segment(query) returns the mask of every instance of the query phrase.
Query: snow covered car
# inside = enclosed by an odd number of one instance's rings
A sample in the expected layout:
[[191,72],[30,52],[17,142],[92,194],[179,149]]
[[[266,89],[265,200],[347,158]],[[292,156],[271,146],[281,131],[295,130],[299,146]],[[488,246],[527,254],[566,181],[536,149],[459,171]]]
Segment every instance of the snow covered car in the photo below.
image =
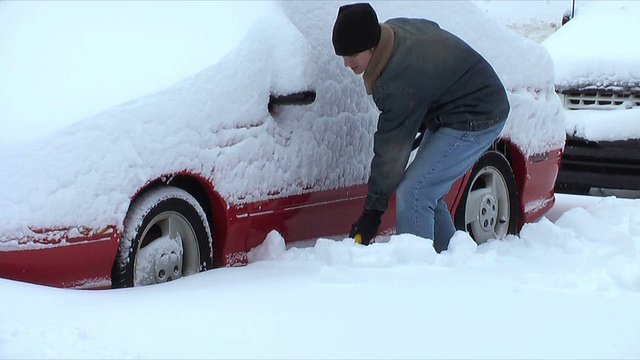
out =
[[[0,4],[0,20],[30,15],[29,10],[47,6],[46,17],[30,22],[48,30],[38,33],[16,21],[0,22],[0,33],[23,38],[0,37],[0,53],[13,54],[10,66],[0,76],[13,81],[0,82],[0,93],[15,97],[1,109],[16,110],[0,116],[39,123],[26,129],[37,133],[51,118],[66,125],[26,141],[6,138],[0,148],[0,277],[62,287],[89,288],[125,287],[159,283],[215,267],[247,264],[247,252],[263,242],[269,231],[278,230],[288,243],[322,237],[344,237],[360,213],[365,199],[378,110],[366,94],[361,78],[353,75],[333,52],[330,33],[340,2],[273,2],[11,2]],[[452,188],[446,198],[458,228],[469,230],[477,242],[498,239],[541,217],[554,204],[554,185],[564,139],[562,106],[554,90],[552,61],[545,49],[489,20],[472,2],[372,2],[381,20],[402,16],[430,18],[467,41],[490,61],[504,82],[512,111],[501,137]],[[158,90],[138,89],[139,95],[132,97],[124,83],[138,87],[180,67],[173,46],[214,39],[205,52],[196,46],[181,52],[197,52],[211,63],[191,66],[191,74]],[[84,81],[76,91],[66,92],[80,77],[70,76],[87,68],[86,59],[64,58],[70,54],[94,58],[102,65],[81,77],[98,80]],[[380,228],[388,235],[394,232],[395,206],[393,200]],[[45,56],[33,57],[34,40],[46,47],[52,40],[46,36],[55,36],[55,46]],[[161,57],[143,59],[151,51],[133,53],[142,46],[170,47]],[[16,98],[32,71],[49,69],[35,77],[38,85]],[[123,57],[122,68],[143,58],[137,71],[112,70],[110,63]],[[173,32],[192,31],[189,38],[172,42],[165,29],[173,23]],[[145,30],[147,39],[133,47],[118,48]],[[65,75],[47,91],[42,77],[52,77]],[[74,113],[77,107],[96,103],[84,117]],[[152,67],[153,71],[146,80],[127,81]],[[25,96],[30,106],[13,106]],[[108,82],[113,88],[94,97]],[[55,32],[66,26],[70,30],[62,36]],[[92,49],[108,42],[109,50]],[[61,56],[55,67],[46,62]],[[90,37],[108,34],[100,42]],[[118,98],[124,91],[130,100]]]
[[556,190],[563,192],[587,194],[593,188],[640,190],[640,45],[630,38],[640,30],[640,5],[628,2],[623,5],[614,3],[606,4],[607,8],[590,9],[580,12],[543,43],[553,58],[556,71],[556,86],[566,110],[566,144],[557,181]]

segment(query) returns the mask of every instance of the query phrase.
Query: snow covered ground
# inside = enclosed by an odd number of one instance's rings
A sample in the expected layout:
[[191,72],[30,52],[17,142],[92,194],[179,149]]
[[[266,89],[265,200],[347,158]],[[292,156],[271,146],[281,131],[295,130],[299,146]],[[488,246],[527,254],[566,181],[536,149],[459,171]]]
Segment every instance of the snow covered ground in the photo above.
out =
[[0,279],[0,358],[318,358],[607,358],[640,358],[640,235],[640,200],[559,195],[557,204],[545,219],[525,226],[520,236],[476,246],[464,233],[457,233],[449,251],[436,256],[429,241],[404,235],[367,247],[353,244],[349,239],[338,241],[319,239],[313,247],[286,249],[278,234],[271,234],[263,246],[252,252],[252,262],[246,267],[217,269],[158,286],[100,291],[54,289]]
[[473,2],[484,12],[508,28],[530,39],[539,43],[543,41],[561,27],[562,18],[563,14],[571,9],[571,0],[477,0]]

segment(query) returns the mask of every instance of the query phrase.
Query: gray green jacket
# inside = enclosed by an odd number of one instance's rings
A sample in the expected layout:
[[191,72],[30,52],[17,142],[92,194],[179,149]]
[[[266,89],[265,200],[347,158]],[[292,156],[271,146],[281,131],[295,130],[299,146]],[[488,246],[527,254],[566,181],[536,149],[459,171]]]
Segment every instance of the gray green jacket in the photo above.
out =
[[389,199],[402,177],[408,161],[414,139],[421,126],[431,130],[444,126],[463,131],[475,131],[485,129],[506,119],[509,112],[509,104],[505,90],[499,78],[488,62],[467,44],[454,35],[442,29],[434,22],[421,19],[398,18],[389,20],[382,25],[381,39],[364,74],[365,86],[380,111],[377,128],[374,138],[374,157],[372,161],[365,208],[375,210],[385,211],[388,206]]

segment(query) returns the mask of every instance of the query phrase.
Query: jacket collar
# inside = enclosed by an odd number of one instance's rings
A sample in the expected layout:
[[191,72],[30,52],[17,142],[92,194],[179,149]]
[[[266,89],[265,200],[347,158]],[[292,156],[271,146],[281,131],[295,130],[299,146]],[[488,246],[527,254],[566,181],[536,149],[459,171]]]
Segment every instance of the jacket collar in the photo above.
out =
[[395,39],[393,30],[388,24],[380,24],[381,28],[381,37],[379,43],[374,50],[370,61],[363,75],[366,93],[371,96],[374,82],[378,79],[388,62],[392,54]]

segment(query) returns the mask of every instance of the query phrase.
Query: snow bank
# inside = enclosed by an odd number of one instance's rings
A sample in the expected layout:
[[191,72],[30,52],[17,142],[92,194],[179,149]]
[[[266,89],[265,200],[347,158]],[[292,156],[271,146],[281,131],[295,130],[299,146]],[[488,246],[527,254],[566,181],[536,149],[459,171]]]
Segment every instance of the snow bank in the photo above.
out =
[[570,11],[571,1],[551,1],[529,0],[477,0],[473,2],[487,15],[495,19],[506,27],[521,35],[539,43],[555,32],[561,25],[563,13]]
[[[542,358],[592,358],[613,359],[638,357],[640,278],[639,264],[640,200],[559,195],[554,209],[558,219],[526,225],[521,238],[513,237],[477,246],[463,233],[456,233],[450,250],[435,256],[429,240],[404,235],[366,247],[348,241],[319,240],[314,247],[285,249],[280,234],[270,233],[262,246],[251,253],[258,256],[245,267],[215,269],[156,286],[100,291],[58,289],[0,279],[0,358],[99,358],[390,358]],[[366,342],[353,334],[366,334]]]
[[519,291],[547,291],[596,293],[613,295],[628,291],[640,293],[640,219],[640,200],[627,201],[609,197],[584,206],[573,208],[563,214],[553,223],[545,217],[536,223],[525,224],[519,236],[509,236],[503,240],[494,240],[479,246],[464,232],[456,232],[447,251],[438,256],[433,249],[432,240],[419,238],[408,234],[377,238],[378,243],[368,246],[359,245],[349,238],[339,241],[319,238],[312,247],[294,247],[286,249],[282,237],[275,232],[270,233],[264,243],[251,250],[249,257],[250,262],[270,261],[291,262],[311,262],[338,269],[349,268],[385,268],[409,265],[472,269],[501,277],[510,272],[523,274],[515,288]]

